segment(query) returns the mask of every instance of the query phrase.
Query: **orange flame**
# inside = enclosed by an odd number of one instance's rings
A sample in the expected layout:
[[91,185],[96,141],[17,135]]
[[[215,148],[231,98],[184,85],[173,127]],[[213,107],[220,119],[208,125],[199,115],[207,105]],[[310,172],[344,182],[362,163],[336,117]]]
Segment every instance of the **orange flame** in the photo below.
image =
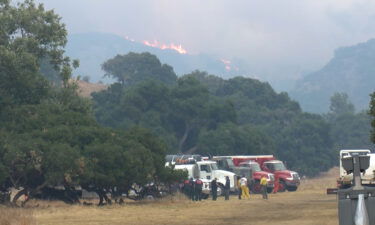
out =
[[235,66],[232,66],[232,62],[230,60],[224,59],[219,60],[225,65],[225,69],[228,71],[231,71],[232,69],[232,68],[237,71],[239,71],[239,68]]
[[225,65],[225,69],[228,71],[232,70],[231,69],[231,61],[230,60],[222,59],[221,58],[221,62]]
[[171,49],[176,51],[180,53],[181,54],[187,54],[187,50],[183,48],[181,44],[177,45],[173,43],[169,44],[170,45],[166,44],[159,43],[159,42],[155,40],[153,41],[148,41],[147,40],[143,41],[143,45],[144,44],[151,47],[158,48],[163,49],[161,50],[167,49]]

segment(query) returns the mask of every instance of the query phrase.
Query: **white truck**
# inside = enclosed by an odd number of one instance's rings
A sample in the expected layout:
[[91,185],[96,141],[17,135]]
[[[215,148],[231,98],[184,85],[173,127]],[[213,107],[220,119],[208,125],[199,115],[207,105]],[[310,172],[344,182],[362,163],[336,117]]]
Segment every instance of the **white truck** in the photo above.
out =
[[350,157],[352,152],[353,153],[357,153],[360,155],[369,155],[370,157],[370,164],[369,168],[361,173],[361,180],[363,185],[375,185],[375,154],[370,151],[371,150],[365,149],[355,149],[351,150],[347,149],[349,150],[341,150],[340,153],[340,174],[339,178],[337,182],[338,186],[338,188],[346,188],[351,186],[352,184],[353,177],[353,173],[348,174],[345,170],[342,165],[341,159],[343,158]]
[[186,170],[188,173],[188,179],[192,178],[195,179],[200,178],[203,182],[203,188],[202,192],[207,196],[210,194],[211,188],[210,184],[213,179],[217,178],[218,188],[218,195],[222,194],[226,179],[226,176],[228,176],[230,180],[230,189],[233,193],[237,189],[236,182],[236,174],[228,171],[219,170],[215,161],[198,161],[194,163],[182,164],[174,163],[174,169]]

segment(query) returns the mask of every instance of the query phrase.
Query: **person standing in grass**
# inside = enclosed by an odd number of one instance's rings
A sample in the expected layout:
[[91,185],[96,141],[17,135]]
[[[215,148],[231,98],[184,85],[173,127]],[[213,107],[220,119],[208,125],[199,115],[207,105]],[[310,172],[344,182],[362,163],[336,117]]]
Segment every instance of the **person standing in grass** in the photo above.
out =
[[225,194],[225,200],[229,200],[230,185],[230,180],[228,176],[226,176],[226,180],[224,188]]
[[189,182],[190,188],[189,198],[194,201],[195,195],[195,180],[194,182],[193,178],[190,178]]
[[240,179],[241,179],[238,175],[237,179],[237,183],[238,193],[238,199],[241,200],[242,191],[241,186]]
[[211,182],[211,188],[212,196],[212,200],[215,201],[217,200],[217,186],[218,188],[217,183],[217,178],[214,178]]
[[203,181],[198,178],[197,178],[195,182],[195,201],[199,201],[197,200],[201,201],[201,196],[203,185]]
[[262,195],[263,197],[263,199],[268,199],[267,190],[267,178],[264,176],[263,176],[260,181]]
[[275,195],[278,191],[279,187],[279,177],[277,176],[275,176],[274,187],[273,192]]
[[243,177],[240,179],[241,190],[242,194],[241,198],[245,199],[249,199],[250,197],[249,191],[248,184],[247,180],[245,176],[241,176]]
[[185,180],[184,183],[183,187],[183,191],[186,196],[186,197],[190,198],[191,189],[190,184],[190,180],[188,179],[189,180]]

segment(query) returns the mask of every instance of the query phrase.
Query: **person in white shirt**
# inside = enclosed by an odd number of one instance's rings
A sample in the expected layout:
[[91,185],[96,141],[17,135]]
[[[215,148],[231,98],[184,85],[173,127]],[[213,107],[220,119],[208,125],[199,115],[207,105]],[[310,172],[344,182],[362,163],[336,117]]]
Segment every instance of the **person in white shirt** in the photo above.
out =
[[247,178],[245,176],[241,176],[243,177],[240,179],[241,190],[242,194],[241,199],[247,199],[245,198],[249,199],[250,197],[249,191]]

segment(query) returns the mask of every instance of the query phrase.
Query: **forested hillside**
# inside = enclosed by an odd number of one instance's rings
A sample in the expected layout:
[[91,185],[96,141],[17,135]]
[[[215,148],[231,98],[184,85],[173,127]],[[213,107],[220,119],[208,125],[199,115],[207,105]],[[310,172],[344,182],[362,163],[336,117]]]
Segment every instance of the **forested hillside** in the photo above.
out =
[[170,153],[197,153],[206,155],[263,154],[274,154],[281,159],[286,161],[291,168],[308,175],[313,175],[332,166],[336,163],[336,150],[332,148],[333,142],[330,135],[330,126],[322,116],[302,112],[297,102],[291,100],[287,93],[276,93],[268,83],[263,83],[254,79],[238,77],[227,80],[199,71],[195,71],[178,78],[170,66],[161,64],[155,56],[148,53],[131,53],[127,55],[117,56],[102,65],[107,74],[118,81],[110,86],[108,90],[93,94],[94,109],[97,120],[102,125],[123,129],[128,129],[134,126],[142,126],[150,129],[167,143]]
[[[221,60],[220,58],[204,54],[181,54],[176,51],[168,49],[161,49],[147,46],[139,42],[128,40],[118,35],[92,32],[93,33],[74,34],[70,34],[68,38],[69,41],[66,49],[67,55],[73,58],[79,58],[81,63],[81,67],[77,69],[77,73],[82,76],[89,76],[93,82],[104,81],[109,81],[109,78],[103,78],[104,73],[101,69],[101,64],[105,61],[111,58],[117,54],[125,54],[129,52],[134,52],[138,53],[145,52],[149,52],[157,56],[161,61],[173,66],[177,74],[184,74],[196,69],[200,69],[224,76],[228,77],[240,73],[239,69],[228,71],[225,64]],[[233,67],[241,67],[238,65],[230,65]]]
[[359,111],[368,109],[370,100],[370,93],[375,92],[375,40],[373,39],[363,43],[353,46],[340,48],[336,50],[334,56],[331,61],[320,70],[308,75],[301,80],[297,82],[295,90],[291,92],[291,96],[300,102],[303,109],[310,112],[323,113],[329,112],[330,98],[337,92],[344,92],[348,94],[349,99]]

